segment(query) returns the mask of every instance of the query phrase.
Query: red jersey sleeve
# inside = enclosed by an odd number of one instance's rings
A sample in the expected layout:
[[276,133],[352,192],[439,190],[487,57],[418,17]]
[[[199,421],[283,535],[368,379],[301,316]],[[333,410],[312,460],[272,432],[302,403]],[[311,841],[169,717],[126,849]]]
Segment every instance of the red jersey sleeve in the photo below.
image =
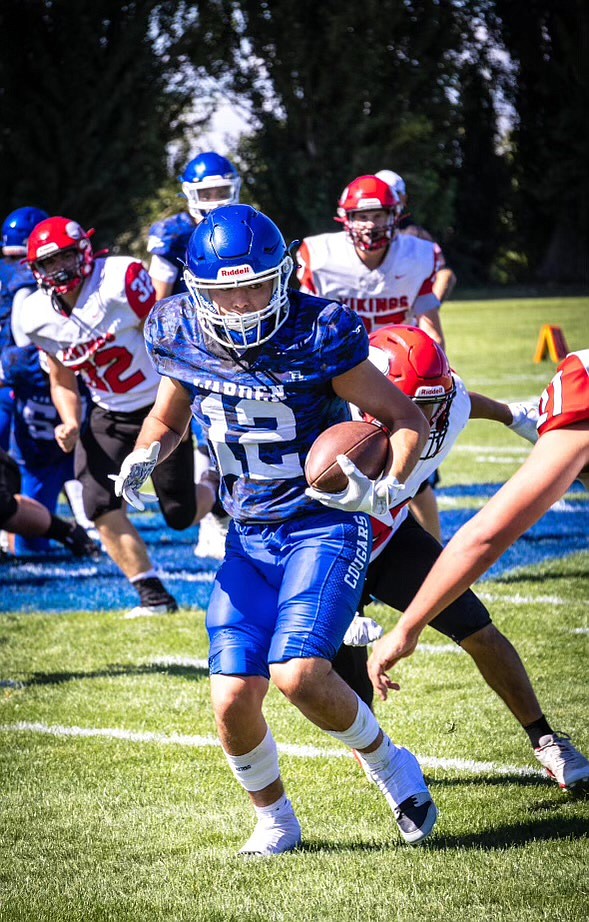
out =
[[313,272],[310,266],[310,253],[306,241],[303,240],[297,254],[297,269],[296,274],[302,290],[313,295],[317,294],[315,283],[313,276]]
[[134,313],[142,320],[146,318],[156,301],[156,294],[152,281],[148,272],[140,262],[133,262],[127,267],[125,278],[125,293],[129,304]]
[[574,353],[570,353],[561,364],[552,380],[540,398],[538,428],[539,435],[552,430],[565,428],[573,424],[589,420],[589,349]]

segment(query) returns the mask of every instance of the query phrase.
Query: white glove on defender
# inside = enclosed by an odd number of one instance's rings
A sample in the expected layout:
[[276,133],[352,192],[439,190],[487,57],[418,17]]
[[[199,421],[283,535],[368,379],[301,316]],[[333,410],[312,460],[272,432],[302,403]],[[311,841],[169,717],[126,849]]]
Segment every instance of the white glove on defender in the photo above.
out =
[[139,511],[144,511],[146,502],[156,502],[157,498],[149,494],[143,494],[139,492],[140,488],[151,475],[157,463],[161,446],[159,441],[153,441],[148,449],[138,449],[130,453],[124,460],[118,475],[108,475],[114,482],[115,496],[121,496],[132,506]]
[[343,640],[344,645],[355,647],[365,646],[377,640],[384,634],[384,628],[372,619],[356,614],[345,634]]
[[513,417],[513,423],[507,427],[520,436],[533,444],[538,440],[537,424],[539,416],[537,400],[536,401],[520,402],[507,404]]
[[388,518],[390,508],[394,506],[396,497],[406,488],[394,477],[382,477],[378,480],[371,480],[366,476],[344,455],[338,455],[337,460],[343,472],[348,478],[348,484],[345,490],[339,493],[325,493],[310,487],[305,490],[306,495],[331,508],[340,509],[351,512],[363,512],[382,519]]

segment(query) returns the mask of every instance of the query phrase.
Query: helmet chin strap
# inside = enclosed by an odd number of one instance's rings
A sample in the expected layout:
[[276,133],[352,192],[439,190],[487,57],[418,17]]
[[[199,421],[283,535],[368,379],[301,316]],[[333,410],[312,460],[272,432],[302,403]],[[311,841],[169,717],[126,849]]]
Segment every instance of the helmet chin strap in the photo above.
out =
[[53,290],[51,292],[51,302],[52,306],[56,312],[66,317],[70,317],[74,308],[68,304],[60,294]]

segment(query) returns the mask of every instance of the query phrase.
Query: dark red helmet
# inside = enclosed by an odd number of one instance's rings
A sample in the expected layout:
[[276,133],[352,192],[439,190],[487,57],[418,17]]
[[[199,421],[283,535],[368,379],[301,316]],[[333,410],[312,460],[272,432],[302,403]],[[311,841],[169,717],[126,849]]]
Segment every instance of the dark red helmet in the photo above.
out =
[[74,220],[57,215],[40,222],[30,234],[27,247],[27,260],[39,285],[45,289],[63,295],[76,289],[92,271],[94,258],[90,237],[93,233],[92,229],[87,232]]
[[417,327],[396,325],[390,325],[372,333],[370,337],[370,360],[404,393],[419,405],[435,404],[436,408],[430,420],[430,439],[422,460],[432,457],[440,450],[448,427],[450,407],[456,391],[455,383],[447,356],[440,346],[426,333]]

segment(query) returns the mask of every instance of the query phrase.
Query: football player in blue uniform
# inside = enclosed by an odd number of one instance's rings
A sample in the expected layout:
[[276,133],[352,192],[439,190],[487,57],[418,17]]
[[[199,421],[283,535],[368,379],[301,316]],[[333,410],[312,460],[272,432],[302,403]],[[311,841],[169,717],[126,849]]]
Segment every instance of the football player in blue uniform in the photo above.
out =
[[[241,180],[234,165],[225,157],[212,151],[200,153],[188,162],[180,178],[182,194],[187,202],[188,211],[171,216],[153,225],[150,230],[147,246],[148,251],[151,255],[149,270],[158,300],[187,290],[183,275],[183,269],[188,241],[195,228],[210,211],[219,206],[239,202]],[[194,551],[197,556],[222,559],[228,520],[216,510],[204,516],[199,526],[199,541]],[[192,430],[197,446],[194,456],[196,481],[210,479],[210,466],[206,440],[197,422],[193,419]]]
[[[11,284],[14,275],[21,271],[21,261],[26,255],[26,244],[30,233],[38,223],[48,217],[47,213],[35,207],[25,206],[10,213],[2,224],[2,259],[0,259],[0,351],[6,346],[12,344],[10,324],[13,296]],[[11,426],[14,406],[12,389],[7,385],[0,385],[0,447],[7,451],[9,446]]]
[[[213,706],[222,747],[236,779],[249,794],[257,815],[257,825],[240,853],[270,856],[298,847],[301,829],[280,777],[276,745],[261,711],[270,679],[311,722],[358,753],[365,770],[387,799],[405,842],[421,842],[435,826],[437,812],[416,758],[406,749],[395,746],[380,727],[372,711],[333,670],[331,663],[360,599],[371,546],[370,514],[385,515],[422,451],[429,428],[422,413],[368,361],[368,339],[362,323],[347,306],[287,289],[293,264],[280,231],[267,216],[244,204],[217,208],[201,222],[189,241],[185,273],[188,295],[163,300],[153,308],[144,330],[149,353],[162,379],[156,403],[144,423],[133,453],[125,459],[114,488],[131,502],[159,459],[166,457],[184,433],[192,411],[204,429],[221,478],[220,499],[231,518],[224,561],[218,571],[207,614]],[[344,509],[328,510],[307,494],[303,465],[314,439],[327,427],[350,418],[349,401],[382,420],[390,433],[393,464],[378,481],[352,477],[343,496]]]
[[[77,520],[85,530],[93,525],[85,517],[81,500],[81,486],[74,478],[72,456],[64,453],[55,441],[54,428],[61,421],[51,399],[48,373],[42,367],[38,350],[18,328],[17,318],[20,304],[37,286],[31,268],[23,262],[30,232],[49,215],[37,208],[23,207],[15,211],[6,219],[3,229],[3,247],[10,261],[10,277],[0,293],[3,315],[7,318],[2,327],[0,342],[0,380],[11,393],[12,417],[12,429],[9,440],[10,451],[20,468],[22,494],[39,502],[54,514],[60,491],[65,490]],[[41,553],[49,549],[49,539],[33,534],[17,534],[14,541],[14,550],[17,556],[30,553]]]
[[186,290],[183,275],[183,269],[188,241],[195,228],[211,210],[222,205],[239,202],[241,180],[233,164],[225,157],[214,152],[203,152],[188,163],[179,179],[183,195],[187,201],[188,212],[182,212],[154,224],[150,229],[147,248],[151,256],[149,270],[156,292],[157,300]]

